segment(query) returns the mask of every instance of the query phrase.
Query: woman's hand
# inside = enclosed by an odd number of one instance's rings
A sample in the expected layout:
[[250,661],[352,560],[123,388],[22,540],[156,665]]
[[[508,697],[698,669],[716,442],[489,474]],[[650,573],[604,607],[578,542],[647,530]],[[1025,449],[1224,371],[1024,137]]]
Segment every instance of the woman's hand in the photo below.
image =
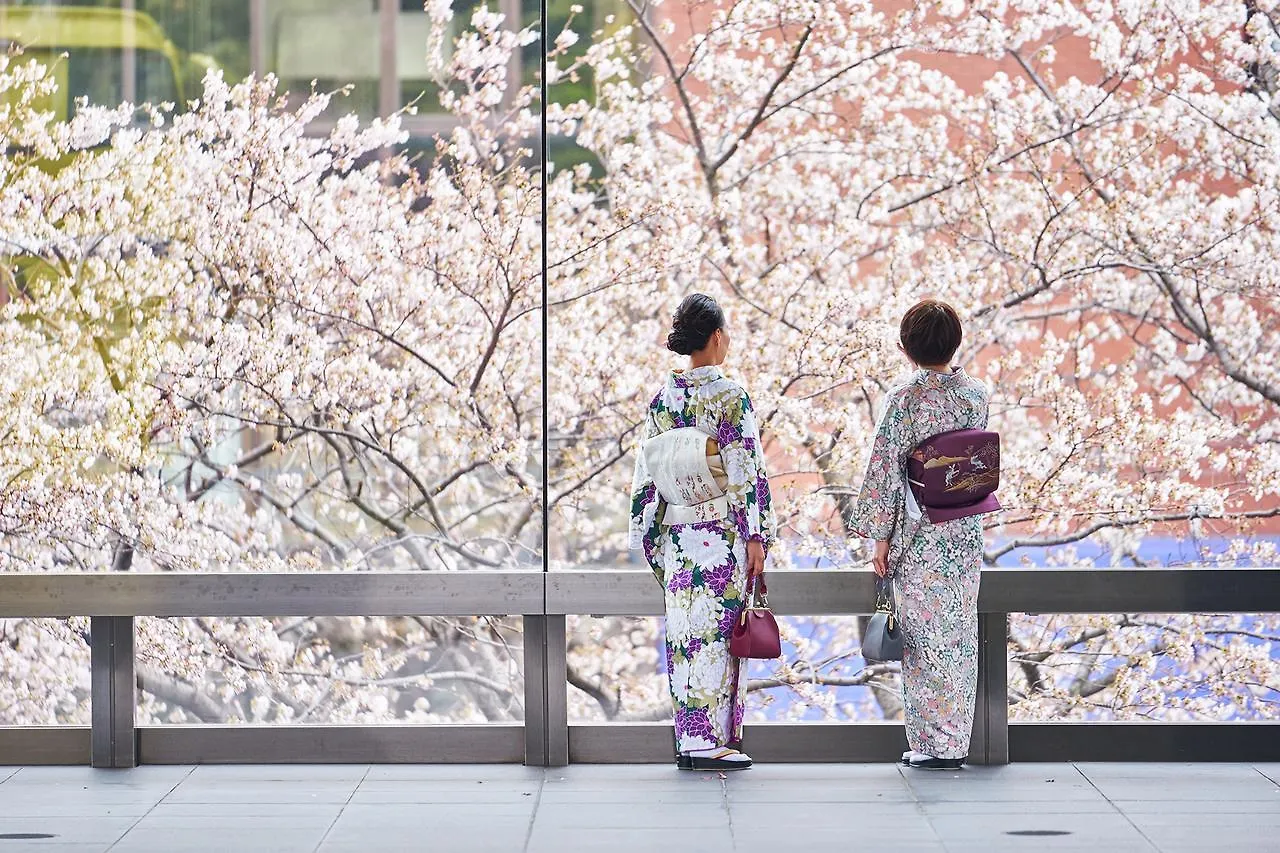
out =
[[747,543],[747,568],[749,577],[758,577],[764,573],[765,565],[765,550],[762,542],[756,540],[752,540]]
[[874,554],[872,560],[873,567],[877,575],[882,578],[887,577],[889,568],[888,561],[889,546],[890,544],[889,540],[877,540],[875,543]]

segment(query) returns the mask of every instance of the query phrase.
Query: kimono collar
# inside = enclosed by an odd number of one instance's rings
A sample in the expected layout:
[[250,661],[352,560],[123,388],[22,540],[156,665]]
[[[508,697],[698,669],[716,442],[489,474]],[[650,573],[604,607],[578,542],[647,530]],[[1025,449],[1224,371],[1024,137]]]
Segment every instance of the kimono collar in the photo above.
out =
[[953,386],[965,377],[963,368],[956,366],[948,373],[943,373],[923,368],[918,370],[914,378],[915,383],[927,388],[944,388]]
[[708,365],[700,367],[681,371],[671,371],[671,382],[677,387],[683,388],[699,386],[722,378],[723,374],[718,366],[712,365]]

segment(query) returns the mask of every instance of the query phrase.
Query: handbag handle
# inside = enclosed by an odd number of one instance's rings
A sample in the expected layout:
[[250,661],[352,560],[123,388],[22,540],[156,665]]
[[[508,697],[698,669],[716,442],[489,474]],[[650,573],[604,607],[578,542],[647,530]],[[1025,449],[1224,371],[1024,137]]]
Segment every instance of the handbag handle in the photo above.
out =
[[896,608],[896,603],[891,580],[877,576],[875,583],[876,599],[876,611],[888,614],[890,621],[890,626],[897,619]]
[[763,602],[763,607],[768,608],[768,592],[764,574],[763,573],[757,576],[750,576],[747,582],[745,603],[747,608],[751,608],[751,604],[754,595],[754,601],[757,607],[761,606],[761,602]]

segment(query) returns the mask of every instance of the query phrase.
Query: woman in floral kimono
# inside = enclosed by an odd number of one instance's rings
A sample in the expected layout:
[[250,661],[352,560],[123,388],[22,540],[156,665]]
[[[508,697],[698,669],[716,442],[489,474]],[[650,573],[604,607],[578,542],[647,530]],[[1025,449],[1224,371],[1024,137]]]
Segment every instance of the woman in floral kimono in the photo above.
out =
[[740,750],[744,705],[741,661],[728,655],[728,640],[748,593],[748,579],[761,576],[775,530],[759,432],[750,399],[741,386],[725,377],[718,367],[725,360],[730,342],[721,308],[708,296],[693,293],[679,305],[667,343],[669,350],[691,357],[688,369],[673,371],[647,409],[645,442],[637,456],[631,503],[630,548],[641,549],[665,591],[667,666],[672,696],[679,766],[684,769],[746,769],[752,760]]
[[903,755],[903,764],[924,769],[956,769],[963,763],[969,749],[977,681],[978,633],[977,606],[983,545],[981,517],[970,516],[934,524],[907,509],[905,461],[921,441],[944,431],[986,428],[989,398],[983,385],[949,363],[961,343],[962,328],[956,312],[947,304],[928,299],[909,309],[900,325],[900,347],[918,369],[910,379],[889,391],[877,430],[851,526],[857,534],[875,540],[874,567],[880,577],[893,577],[904,639],[902,674],[906,733],[910,751]]

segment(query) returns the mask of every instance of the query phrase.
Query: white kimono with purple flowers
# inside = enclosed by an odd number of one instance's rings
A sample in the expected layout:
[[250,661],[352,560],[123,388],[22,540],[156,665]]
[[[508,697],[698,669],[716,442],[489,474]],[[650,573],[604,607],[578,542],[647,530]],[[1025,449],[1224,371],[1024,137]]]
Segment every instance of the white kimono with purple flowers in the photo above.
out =
[[739,686],[740,660],[728,655],[728,640],[746,594],[746,542],[755,539],[769,547],[775,539],[775,527],[758,426],[750,400],[741,386],[725,378],[718,368],[710,366],[672,373],[663,389],[652,401],[647,416],[646,440],[674,428],[695,427],[718,441],[727,479],[728,517],[716,521],[664,526],[665,505],[644,465],[643,455],[638,453],[631,502],[630,547],[640,549],[666,591],[666,652],[678,747],[682,751],[729,745],[741,741],[744,702]]

